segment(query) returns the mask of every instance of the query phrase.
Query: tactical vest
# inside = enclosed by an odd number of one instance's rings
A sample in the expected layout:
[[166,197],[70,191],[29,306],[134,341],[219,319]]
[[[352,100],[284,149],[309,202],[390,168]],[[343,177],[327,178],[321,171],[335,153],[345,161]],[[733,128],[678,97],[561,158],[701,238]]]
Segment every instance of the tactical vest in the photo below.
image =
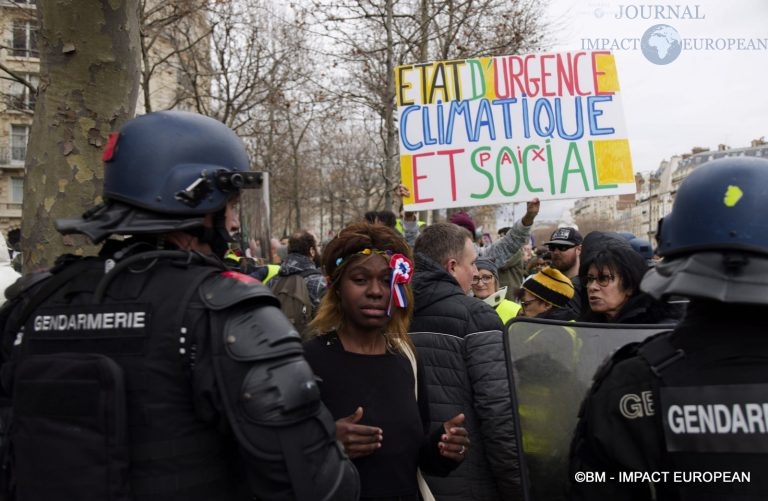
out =
[[704,493],[718,499],[765,499],[768,494],[768,481],[762,473],[768,468],[768,377],[765,372],[764,342],[752,347],[745,343],[734,342],[728,347],[715,347],[690,355],[671,344],[668,332],[657,335],[638,346],[637,355],[647,363],[652,374],[653,404],[664,450],[659,468],[673,473],[674,484],[657,484],[660,499],[664,499],[671,485],[677,492],[671,496],[684,501],[701,499]]
[[[14,337],[11,362],[2,366],[3,391],[12,393],[13,415],[10,437],[16,497],[19,501],[47,499],[138,500],[213,500],[248,499],[248,493],[233,457],[237,454],[234,440],[220,433],[213,402],[201,401],[192,391],[193,377],[196,386],[210,384],[212,395],[215,388],[212,371],[202,353],[208,351],[207,335],[217,326],[198,298],[198,286],[206,278],[222,269],[195,259],[173,260],[158,255],[112,271],[105,280],[105,270],[115,266],[114,261],[97,258],[78,259],[22,295],[27,300],[48,296],[31,309],[19,300],[3,335]],[[14,332],[14,317],[24,308],[27,315],[23,326]]]

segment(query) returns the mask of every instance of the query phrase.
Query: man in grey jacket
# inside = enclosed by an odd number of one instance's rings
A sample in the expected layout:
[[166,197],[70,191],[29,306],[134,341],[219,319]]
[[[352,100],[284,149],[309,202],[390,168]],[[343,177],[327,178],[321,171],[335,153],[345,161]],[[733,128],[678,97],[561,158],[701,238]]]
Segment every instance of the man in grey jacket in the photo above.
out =
[[448,478],[426,477],[431,489],[438,500],[487,501],[522,499],[514,413],[501,334],[503,326],[496,312],[484,302],[468,295],[473,277],[478,273],[475,264],[477,254],[469,232],[453,223],[437,223],[424,228],[415,245],[415,268],[413,283],[415,312],[411,326],[412,338],[424,367],[424,373],[429,392],[431,419],[434,427],[461,411],[466,415],[465,426],[471,435],[472,449],[466,460]]

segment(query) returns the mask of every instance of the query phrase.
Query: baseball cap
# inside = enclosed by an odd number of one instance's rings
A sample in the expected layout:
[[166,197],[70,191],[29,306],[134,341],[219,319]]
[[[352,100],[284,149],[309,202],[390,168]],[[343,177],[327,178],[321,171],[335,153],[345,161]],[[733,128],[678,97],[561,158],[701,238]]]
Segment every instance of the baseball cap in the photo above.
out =
[[545,246],[553,244],[556,245],[565,245],[572,246],[579,245],[584,241],[582,236],[574,227],[561,227],[552,233],[550,240],[544,243]]

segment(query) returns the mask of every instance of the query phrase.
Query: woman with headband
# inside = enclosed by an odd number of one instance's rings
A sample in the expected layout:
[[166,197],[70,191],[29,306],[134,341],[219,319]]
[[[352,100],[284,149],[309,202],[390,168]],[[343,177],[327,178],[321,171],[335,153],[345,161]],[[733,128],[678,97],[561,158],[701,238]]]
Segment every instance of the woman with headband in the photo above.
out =
[[304,344],[306,357],[318,378],[322,399],[336,420],[336,437],[361,474],[362,499],[418,501],[426,486],[420,479],[421,470],[433,475],[446,475],[463,461],[469,449],[469,438],[463,426],[464,415],[460,414],[445,422],[442,428],[429,433],[429,413],[420,363],[407,333],[413,306],[413,298],[409,282],[413,269],[411,251],[406,242],[394,230],[383,225],[362,222],[351,225],[340,232],[324,249],[322,260],[327,277],[328,289],[310,326],[314,336]]

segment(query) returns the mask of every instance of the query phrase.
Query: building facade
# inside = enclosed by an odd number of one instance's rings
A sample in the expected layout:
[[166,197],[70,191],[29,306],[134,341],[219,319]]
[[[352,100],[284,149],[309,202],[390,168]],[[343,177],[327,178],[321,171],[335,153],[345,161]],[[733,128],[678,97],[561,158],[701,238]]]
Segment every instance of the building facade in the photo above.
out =
[[2,28],[3,46],[0,50],[0,61],[8,70],[29,83],[30,87],[10,78],[0,78],[0,230],[4,233],[11,229],[18,228],[20,224],[24,181],[24,166],[27,144],[32,123],[39,69],[39,58],[37,38],[37,25],[35,0],[17,0],[13,2],[0,0],[0,21]]

